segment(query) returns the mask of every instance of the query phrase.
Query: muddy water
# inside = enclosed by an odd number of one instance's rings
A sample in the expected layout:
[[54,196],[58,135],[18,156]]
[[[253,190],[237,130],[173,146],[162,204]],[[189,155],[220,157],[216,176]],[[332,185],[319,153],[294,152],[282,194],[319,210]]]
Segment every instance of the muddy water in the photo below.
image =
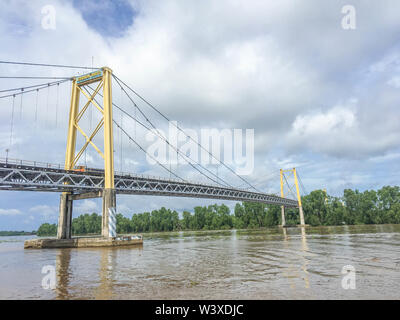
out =
[[[312,228],[273,229],[249,231],[187,232],[145,235],[144,245],[140,247],[118,248],[63,249],[23,250],[23,241],[30,237],[0,237],[0,299],[213,299],[400,299],[400,225],[373,225]],[[352,266],[354,273],[341,274],[344,266]],[[344,289],[342,284],[355,285],[355,289]],[[55,288],[49,288],[53,283]]]

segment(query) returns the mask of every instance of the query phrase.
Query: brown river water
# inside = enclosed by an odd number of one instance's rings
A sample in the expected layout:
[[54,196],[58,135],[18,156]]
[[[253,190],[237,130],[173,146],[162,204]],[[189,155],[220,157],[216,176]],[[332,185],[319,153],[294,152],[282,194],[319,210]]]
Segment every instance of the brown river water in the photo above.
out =
[[[23,249],[23,240],[33,237],[0,237],[0,299],[400,299],[400,225],[372,225],[362,226],[318,227],[281,229],[277,228],[248,231],[241,230],[162,233],[144,235],[144,245],[139,247],[60,249]],[[342,268],[351,265],[351,280],[342,280],[350,275]],[[351,282],[354,286],[343,285]]]

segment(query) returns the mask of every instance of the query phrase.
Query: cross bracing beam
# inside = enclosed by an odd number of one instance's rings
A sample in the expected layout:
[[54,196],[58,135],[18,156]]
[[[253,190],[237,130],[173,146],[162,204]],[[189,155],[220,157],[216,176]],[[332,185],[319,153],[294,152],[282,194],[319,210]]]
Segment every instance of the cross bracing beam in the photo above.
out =
[[[297,207],[298,203],[294,200],[264,193],[255,192],[239,189],[196,183],[127,174],[119,174],[115,173],[115,189],[117,193],[126,194],[202,198],[258,202],[270,204],[282,205],[288,207]],[[88,192],[98,192],[104,189],[104,173],[99,170],[82,172],[61,169],[56,166],[44,166],[20,164],[0,162],[0,190],[5,190],[55,192],[70,192],[74,194],[78,194]]]

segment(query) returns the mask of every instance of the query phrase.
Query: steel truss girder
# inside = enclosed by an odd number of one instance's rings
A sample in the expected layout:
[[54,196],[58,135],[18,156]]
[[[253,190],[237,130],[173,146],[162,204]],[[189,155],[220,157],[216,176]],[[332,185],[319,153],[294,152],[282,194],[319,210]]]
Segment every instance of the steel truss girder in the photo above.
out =
[[[298,207],[298,202],[294,200],[280,197],[274,195],[224,187],[187,182],[183,182],[132,175],[115,175],[115,189],[117,193],[124,194],[149,195],[217,199],[258,202],[263,203],[281,205],[288,207]],[[100,172],[78,172],[59,169],[20,165],[12,165],[4,163],[0,163],[0,190],[36,191],[49,192],[70,192],[77,194],[93,191],[98,192],[104,188],[104,175]]]

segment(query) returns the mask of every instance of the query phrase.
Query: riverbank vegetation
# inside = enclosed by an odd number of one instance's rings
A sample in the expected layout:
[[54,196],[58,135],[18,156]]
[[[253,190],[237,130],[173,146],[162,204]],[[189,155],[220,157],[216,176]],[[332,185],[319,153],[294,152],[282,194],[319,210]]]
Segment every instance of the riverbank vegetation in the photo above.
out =
[[[117,213],[117,233],[131,233],[189,230],[206,230],[259,228],[276,226],[281,224],[281,210],[280,206],[257,203],[244,202],[237,203],[232,214],[226,204],[194,207],[193,212],[184,211],[181,216],[175,211],[163,208],[149,212],[134,214],[129,218]],[[302,198],[302,202],[306,224],[314,226],[373,224],[400,224],[400,188],[387,186],[377,191],[369,190],[362,192],[355,190],[345,189],[342,197],[331,197],[321,190],[314,191]],[[80,216],[72,220],[72,231],[74,235],[97,234],[101,233],[101,216],[94,213]],[[299,224],[298,208],[287,208],[285,212],[286,223],[290,225]],[[38,229],[37,236],[56,236],[57,225],[53,224],[44,224]]]
[[23,236],[30,235],[34,235],[37,233],[34,231],[30,232],[24,231],[0,231],[0,236]]

